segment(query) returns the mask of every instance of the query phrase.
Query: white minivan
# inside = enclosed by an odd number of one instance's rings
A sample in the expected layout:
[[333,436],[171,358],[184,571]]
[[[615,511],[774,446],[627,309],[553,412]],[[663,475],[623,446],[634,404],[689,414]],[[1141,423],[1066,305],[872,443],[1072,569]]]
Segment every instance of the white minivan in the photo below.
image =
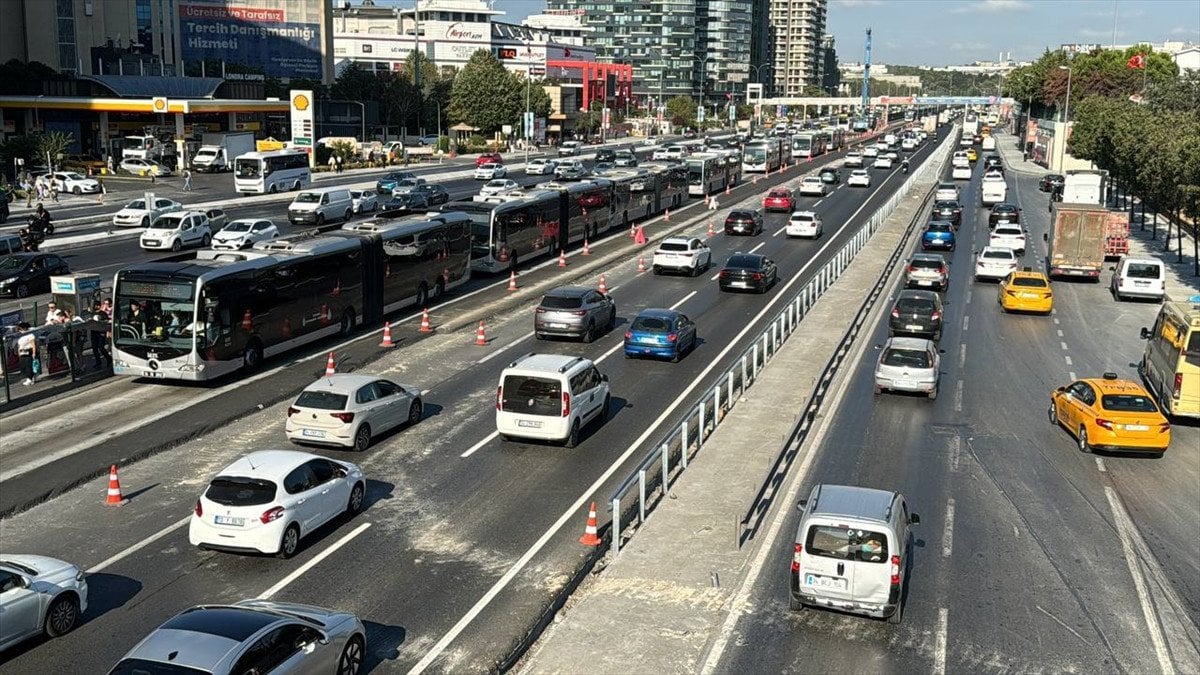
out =
[[818,484],[798,506],[803,514],[794,542],[790,573],[790,609],[797,612],[807,606],[826,607],[876,618],[887,618],[889,623],[898,624],[901,620],[912,545],[910,526],[920,522],[918,514],[909,512],[907,503],[901,493],[853,486]]
[[162,215],[140,234],[140,248],[147,250],[164,250],[179,251],[185,247],[208,247],[212,238],[212,233],[208,218],[205,214],[197,211],[181,211]]
[[1153,259],[1132,258],[1124,255],[1114,266],[1110,267],[1111,273],[1110,290],[1117,301],[1129,298],[1149,298],[1161,303],[1166,293],[1165,284],[1165,270],[1161,261]]
[[293,224],[313,224],[319,227],[330,221],[349,221],[353,214],[353,198],[348,188],[330,187],[332,188],[310,189],[298,193],[288,208],[288,220]]
[[579,443],[581,429],[594,420],[606,420],[610,406],[610,391],[607,375],[602,375],[590,359],[562,355],[529,353],[510,363],[501,374],[496,394],[496,426],[502,441],[523,438],[559,442],[570,449]]

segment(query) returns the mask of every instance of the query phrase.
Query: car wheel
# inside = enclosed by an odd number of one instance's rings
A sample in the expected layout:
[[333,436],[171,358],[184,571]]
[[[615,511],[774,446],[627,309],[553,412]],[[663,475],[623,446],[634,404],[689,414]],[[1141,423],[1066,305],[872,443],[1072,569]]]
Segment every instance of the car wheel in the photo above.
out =
[[893,613],[887,617],[887,623],[893,625],[898,625],[902,623],[903,607],[903,601],[901,597],[898,601],[897,607]]
[[655,265],[652,269],[652,271],[653,275],[658,276],[660,276],[663,272],[663,271],[660,267],[656,266]]
[[27,284],[22,283],[16,286],[14,291],[17,298],[24,298],[28,297],[29,293],[29,288]]
[[72,190],[72,193],[78,196],[82,194],[82,190],[79,186],[75,186]]
[[589,343],[593,342],[595,338],[594,325],[592,322],[589,322],[585,331],[582,337],[582,342]]
[[799,599],[793,596],[789,596],[789,610],[795,612],[799,612],[804,610],[805,606],[803,602]]
[[317,214],[315,221],[315,225],[319,228],[323,226],[325,221],[323,214]]
[[243,354],[243,369],[250,371],[256,370],[262,364],[263,358],[262,345],[255,340],[248,344]]
[[269,186],[268,190],[268,194],[276,194],[277,192],[277,185],[273,183]]
[[1077,437],[1078,446],[1081,452],[1086,453],[1091,453],[1092,449],[1088,440],[1086,428],[1081,426],[1079,429]]
[[280,546],[276,556],[282,559],[288,559],[295,555],[298,548],[300,537],[299,527],[294,523],[288,526],[281,538]]
[[417,290],[415,307],[425,308],[429,299],[428,288],[422,283]]
[[608,322],[607,323],[607,328],[606,332],[611,332],[615,328],[616,314],[615,307],[610,313]]
[[672,354],[670,361],[673,363],[678,363],[680,360],[682,351],[681,346],[677,343],[674,351]]
[[410,427],[416,425],[421,421],[423,413],[423,403],[418,399],[412,402],[407,419],[407,423]]
[[352,448],[354,451],[361,452],[365,451],[369,447],[371,440],[371,430],[369,424],[364,423],[359,427],[354,436]]
[[580,426],[578,420],[575,420],[572,424],[569,434],[563,443],[566,448],[574,448],[578,445]]
[[141,221],[140,226],[140,227],[144,228],[148,228],[150,223],[149,216],[144,216]]
[[876,385],[873,387],[873,391],[874,395],[881,395],[883,390],[881,386]]
[[171,248],[172,252],[178,252],[182,249],[182,244],[179,239],[175,239],[172,243]]
[[938,390],[936,386],[928,393],[928,398],[932,400],[936,400],[938,392]]
[[346,513],[352,515],[359,513],[363,507],[365,490],[362,484],[358,483],[353,488],[347,503]]
[[337,671],[337,675],[357,675],[361,668],[364,656],[364,652],[362,639],[356,635],[349,640],[343,650],[339,658]]
[[79,602],[73,595],[63,595],[56,599],[46,613],[44,631],[47,636],[53,638],[59,637],[71,631],[77,623],[79,615]]

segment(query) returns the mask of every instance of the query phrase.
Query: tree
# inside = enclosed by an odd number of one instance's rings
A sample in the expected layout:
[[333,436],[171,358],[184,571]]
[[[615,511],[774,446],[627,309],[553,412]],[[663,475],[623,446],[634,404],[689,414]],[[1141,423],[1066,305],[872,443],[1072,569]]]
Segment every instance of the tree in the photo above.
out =
[[667,101],[665,107],[665,116],[674,126],[694,126],[695,124],[697,105],[695,101],[687,96],[676,96]]
[[478,50],[473,54],[464,68],[457,74],[452,88],[448,116],[451,120],[471,125],[486,133],[496,132],[505,124],[510,124],[524,109],[523,88],[512,87],[513,79],[510,73],[490,51]]
[[43,159],[50,158],[49,160],[52,164],[56,164],[60,155],[65,154],[68,148],[75,142],[74,138],[71,134],[64,132],[52,132],[38,135],[38,158]]
[[580,113],[576,119],[576,129],[586,135],[590,135],[596,130],[598,130],[602,122],[603,108],[603,103],[599,101],[593,101],[589,110]]

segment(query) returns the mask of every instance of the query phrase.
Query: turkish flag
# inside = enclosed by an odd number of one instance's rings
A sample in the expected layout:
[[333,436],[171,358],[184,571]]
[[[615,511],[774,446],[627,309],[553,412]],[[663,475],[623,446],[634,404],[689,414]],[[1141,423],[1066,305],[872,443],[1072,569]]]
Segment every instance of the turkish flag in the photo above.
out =
[[726,93],[726,99],[728,100],[732,100],[732,93]]
[[1139,53],[1132,56],[1127,62],[1127,67],[1131,69],[1142,69],[1146,68],[1144,54]]

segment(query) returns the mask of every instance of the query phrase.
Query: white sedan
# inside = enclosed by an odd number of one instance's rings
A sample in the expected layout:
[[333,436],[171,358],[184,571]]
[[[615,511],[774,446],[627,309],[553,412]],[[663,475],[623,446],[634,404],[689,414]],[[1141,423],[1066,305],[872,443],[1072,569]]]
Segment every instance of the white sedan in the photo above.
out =
[[96,193],[100,191],[100,185],[97,180],[90,178],[76,172],[57,172],[52,175],[52,179],[59,192],[68,192],[77,195],[88,193]]
[[147,208],[146,200],[138,198],[130,202],[124,207],[114,214],[112,222],[117,227],[132,226],[148,227],[152,221],[166,213],[176,212],[184,209],[182,204],[166,198],[156,198],[152,208]]
[[493,163],[489,162],[481,165],[474,170],[474,180],[493,180],[499,178],[505,178],[507,175],[507,170],[505,166],[501,164]]
[[795,211],[790,215],[788,223],[785,230],[785,236],[790,237],[819,238],[823,232],[823,223],[820,217],[814,211]]
[[49,557],[34,555],[3,554],[0,558],[0,622],[0,652],[26,639],[44,634],[52,639],[72,631],[87,608],[88,585],[82,570],[73,564]]
[[231,222],[212,236],[211,247],[215,250],[238,250],[251,247],[256,242],[274,239],[278,237],[278,228],[271,220],[259,219],[239,219]]
[[970,180],[972,176],[972,169],[968,166],[958,166],[953,168],[952,173],[952,178],[955,180]]
[[851,173],[847,180],[847,186],[853,186],[870,187],[871,180],[869,172],[864,169],[856,169],[851,171]]
[[375,190],[351,190],[352,208],[355,213],[362,213],[373,212],[379,208]]
[[866,146],[862,152],[862,156],[866,158],[876,158],[879,154],[879,150],[874,146]]
[[135,158],[129,158],[121,161],[119,168],[135,175],[141,175],[168,176],[172,174],[171,169],[164,165],[155,161]]
[[503,196],[512,194],[520,190],[522,186],[510,179],[496,179],[489,181],[483,185],[479,192],[480,196]]
[[557,165],[556,161],[552,159],[546,159],[538,158],[530,161],[526,166],[525,171],[526,175],[552,175]]
[[652,264],[653,273],[657,275],[667,271],[686,272],[690,276],[694,276],[707,269],[711,263],[711,250],[706,243],[695,237],[676,236],[664,239],[653,255]]
[[872,164],[873,168],[880,169],[891,169],[893,165],[893,161],[888,155],[881,155],[876,158]]
[[1019,226],[1007,224],[999,224],[990,232],[988,246],[996,248],[1004,248],[1013,250],[1018,255],[1022,255],[1026,248],[1026,232]]
[[1018,261],[1016,253],[1012,249],[988,246],[980,251],[976,259],[974,274],[975,280],[986,279],[998,280],[1002,279],[1018,268]]
[[799,194],[802,195],[824,196],[826,193],[826,185],[818,176],[809,176],[803,178],[799,186]]
[[349,374],[336,374],[321,379],[306,388],[288,409],[284,431],[288,439],[296,443],[347,447],[361,452],[369,446],[372,438],[401,425],[413,425],[421,420],[423,407],[420,388],[410,385],[400,384],[369,375]]

